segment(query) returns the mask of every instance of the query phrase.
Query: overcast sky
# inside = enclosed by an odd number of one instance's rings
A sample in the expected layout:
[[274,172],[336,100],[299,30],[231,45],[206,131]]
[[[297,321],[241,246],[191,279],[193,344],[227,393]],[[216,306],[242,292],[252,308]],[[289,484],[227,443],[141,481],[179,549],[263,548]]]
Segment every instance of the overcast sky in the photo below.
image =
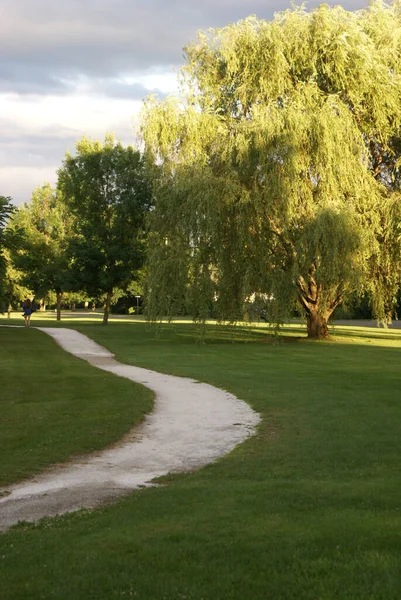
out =
[[[11,196],[16,204],[29,200],[33,189],[47,180],[55,184],[56,172],[67,150],[73,150],[75,142],[84,134],[102,140],[106,132],[112,131],[125,143],[134,143],[134,125],[144,97],[151,92],[163,95],[176,92],[176,73],[183,61],[182,48],[196,37],[197,30],[223,26],[252,14],[269,20],[275,12],[290,8],[289,0],[0,0],[0,195]],[[363,0],[343,0],[342,5],[349,10],[360,9],[368,3]],[[319,1],[310,1],[308,7],[319,5]]]

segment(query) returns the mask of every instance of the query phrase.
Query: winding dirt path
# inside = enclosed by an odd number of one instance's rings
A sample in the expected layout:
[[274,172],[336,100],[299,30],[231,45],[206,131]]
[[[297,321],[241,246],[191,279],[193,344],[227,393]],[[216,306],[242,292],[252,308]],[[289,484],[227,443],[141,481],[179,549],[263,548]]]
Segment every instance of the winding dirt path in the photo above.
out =
[[108,500],[114,499],[142,486],[150,486],[153,478],[172,472],[178,472],[199,468],[223,456],[253,433],[260,418],[248,405],[231,394],[207,384],[197,382],[191,379],[171,376],[117,362],[110,352],[75,330],[59,328],[39,328],[38,329],[53,337],[59,345],[67,351],[87,361],[92,365],[142,384],[156,392],[154,411],[113,448],[83,457],[79,461],[53,467],[33,479],[10,486],[0,492],[9,494],[0,498],[0,529],[5,529],[21,520],[34,521],[46,516],[52,516],[85,508],[92,508]]

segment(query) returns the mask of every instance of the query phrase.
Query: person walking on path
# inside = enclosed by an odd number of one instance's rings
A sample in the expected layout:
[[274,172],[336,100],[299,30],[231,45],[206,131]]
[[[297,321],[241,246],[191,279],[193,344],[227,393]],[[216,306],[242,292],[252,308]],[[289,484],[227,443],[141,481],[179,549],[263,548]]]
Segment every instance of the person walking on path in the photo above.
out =
[[25,320],[25,325],[26,327],[30,327],[30,319],[32,314],[35,310],[34,305],[29,298],[24,301],[23,306],[23,316]]

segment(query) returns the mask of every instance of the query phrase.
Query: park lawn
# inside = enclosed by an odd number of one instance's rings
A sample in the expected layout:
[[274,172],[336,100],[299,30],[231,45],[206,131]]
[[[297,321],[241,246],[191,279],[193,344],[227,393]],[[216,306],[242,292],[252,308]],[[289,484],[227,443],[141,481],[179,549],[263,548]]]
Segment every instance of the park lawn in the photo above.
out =
[[97,450],[117,441],[151,410],[153,394],[147,389],[134,383],[93,368],[85,362],[66,353],[47,335],[34,329],[0,328],[0,430],[1,454],[0,487],[41,472],[46,466],[66,460],[73,456]]
[[[231,454],[200,471],[163,478],[164,485],[140,491],[100,511],[85,511],[32,525],[23,523],[0,537],[0,587],[4,600],[141,598],[145,600],[178,599],[279,599],[398,600],[401,596],[401,510],[400,475],[401,441],[400,431],[401,335],[393,331],[339,328],[332,342],[311,342],[289,337],[274,345],[264,327],[233,331],[210,326],[201,344],[195,327],[184,323],[163,328],[157,340],[151,327],[141,322],[111,322],[108,327],[77,321],[68,323],[116,353],[118,360],[210,382],[233,392],[251,404],[263,417],[256,436],[235,449]],[[298,337],[302,333],[293,328],[286,332]]]

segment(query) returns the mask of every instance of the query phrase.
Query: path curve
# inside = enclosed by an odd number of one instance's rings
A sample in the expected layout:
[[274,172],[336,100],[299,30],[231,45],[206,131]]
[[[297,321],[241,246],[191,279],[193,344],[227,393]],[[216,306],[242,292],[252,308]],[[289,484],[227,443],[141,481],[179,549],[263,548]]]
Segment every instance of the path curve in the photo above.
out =
[[150,486],[153,478],[172,472],[180,472],[199,468],[223,456],[254,433],[260,418],[247,404],[228,392],[191,379],[172,376],[129,365],[122,364],[114,360],[113,354],[84,335],[72,329],[37,327],[50,336],[65,350],[87,361],[94,366],[144,385],[156,393],[153,413],[149,415],[114,447],[82,458],[78,461],[50,468],[35,478],[0,490],[0,529],[5,529],[21,520],[34,521],[46,516],[52,516],[85,508],[92,508],[108,500],[114,499],[142,486]]

